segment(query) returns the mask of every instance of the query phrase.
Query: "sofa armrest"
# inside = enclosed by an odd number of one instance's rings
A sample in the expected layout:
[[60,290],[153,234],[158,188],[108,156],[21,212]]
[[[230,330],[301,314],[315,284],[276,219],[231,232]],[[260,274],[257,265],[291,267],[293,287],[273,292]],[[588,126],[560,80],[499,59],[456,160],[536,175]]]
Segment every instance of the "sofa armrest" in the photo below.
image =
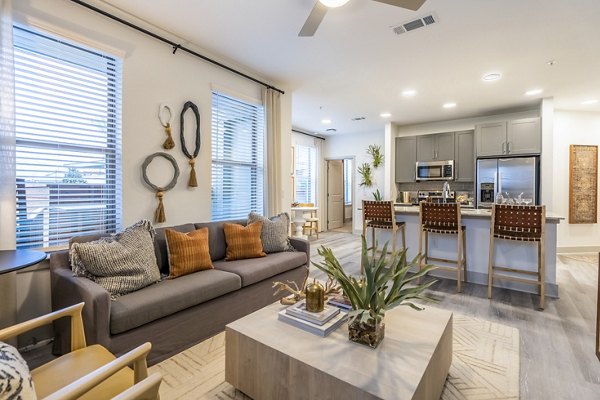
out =
[[300,238],[294,237],[290,237],[289,239],[290,243],[297,251],[304,252],[307,254],[307,265],[310,265],[310,243],[308,240]]
[[[51,293],[52,307],[54,311],[82,302],[86,303],[83,312],[83,321],[87,344],[101,344],[108,348],[110,334],[109,329],[111,300],[110,295],[107,291],[94,282],[86,278],[74,276],[70,268],[52,262],[51,256]],[[60,320],[54,322],[55,337],[54,344],[54,354],[64,354],[70,350],[70,327],[68,321]]]

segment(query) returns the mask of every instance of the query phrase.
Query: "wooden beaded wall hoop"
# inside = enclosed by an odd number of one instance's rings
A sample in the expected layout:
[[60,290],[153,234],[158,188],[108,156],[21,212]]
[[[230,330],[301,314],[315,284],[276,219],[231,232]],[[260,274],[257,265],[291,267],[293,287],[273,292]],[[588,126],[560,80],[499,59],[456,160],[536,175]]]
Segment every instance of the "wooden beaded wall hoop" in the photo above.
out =
[[[163,203],[163,199],[165,192],[171,190],[176,185],[180,172],[179,168],[176,161],[173,156],[163,152],[158,152],[150,155],[145,159],[142,165],[142,176],[144,181],[150,188],[156,192],[156,197],[158,198],[159,202],[157,209],[156,209],[154,218],[155,222],[161,223],[166,221],[166,217]],[[160,187],[150,182],[147,173],[147,166],[157,157],[162,157],[169,161],[172,164],[174,171],[172,180],[165,187]]]
[[[180,115],[180,138],[182,150],[184,154],[189,160],[189,164],[191,168],[188,184],[189,187],[197,187],[197,180],[195,170],[195,159],[198,155],[201,147],[200,128],[200,116],[198,108],[192,101],[186,101]],[[193,110],[196,120],[195,145],[194,153],[190,154],[186,147],[184,133],[184,114],[189,109]]]
[[[171,126],[172,114],[170,107],[166,105],[159,105],[158,117],[160,122],[164,129],[166,134],[167,134],[167,138],[163,144],[162,147],[167,150],[174,149],[175,143],[172,137],[172,130]],[[167,112],[168,116],[167,118],[163,118],[163,111]]]

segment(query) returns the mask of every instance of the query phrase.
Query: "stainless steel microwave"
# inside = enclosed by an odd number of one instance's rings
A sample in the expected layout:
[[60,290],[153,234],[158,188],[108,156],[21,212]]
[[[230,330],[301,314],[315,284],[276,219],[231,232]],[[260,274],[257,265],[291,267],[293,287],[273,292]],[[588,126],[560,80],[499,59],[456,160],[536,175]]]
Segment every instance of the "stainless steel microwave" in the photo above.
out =
[[446,161],[436,161],[420,162],[416,162],[416,181],[437,180],[454,180],[454,160],[448,160]]

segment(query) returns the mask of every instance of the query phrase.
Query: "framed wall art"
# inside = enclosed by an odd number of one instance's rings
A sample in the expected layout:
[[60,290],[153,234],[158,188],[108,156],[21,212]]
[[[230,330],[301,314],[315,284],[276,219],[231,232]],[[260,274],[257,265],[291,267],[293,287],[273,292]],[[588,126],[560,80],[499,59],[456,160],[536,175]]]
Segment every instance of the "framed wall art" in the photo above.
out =
[[584,224],[597,223],[597,194],[598,190],[597,186],[598,170],[598,146],[594,145],[570,145],[570,152],[569,189],[569,224]]

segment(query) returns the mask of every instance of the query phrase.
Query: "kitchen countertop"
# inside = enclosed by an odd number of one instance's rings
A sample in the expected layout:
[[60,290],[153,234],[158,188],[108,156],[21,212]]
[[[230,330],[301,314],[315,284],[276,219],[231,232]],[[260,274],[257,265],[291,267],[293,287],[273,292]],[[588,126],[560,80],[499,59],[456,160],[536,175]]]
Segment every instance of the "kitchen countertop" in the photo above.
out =
[[[477,209],[461,208],[461,216],[467,218],[476,218],[491,219],[491,209]],[[408,214],[419,214],[419,206],[395,206],[395,212],[397,215]],[[560,221],[566,219],[562,216],[557,215],[552,212],[546,211],[546,223],[554,223],[558,224]]]

